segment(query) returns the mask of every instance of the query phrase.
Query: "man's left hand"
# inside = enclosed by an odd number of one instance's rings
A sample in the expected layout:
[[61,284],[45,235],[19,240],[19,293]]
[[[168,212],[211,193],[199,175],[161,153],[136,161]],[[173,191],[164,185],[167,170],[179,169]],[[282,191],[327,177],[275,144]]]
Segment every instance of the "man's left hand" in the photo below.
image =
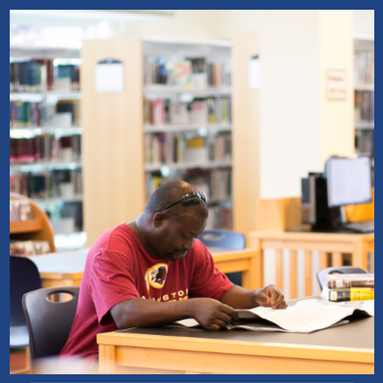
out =
[[273,309],[286,309],[287,305],[284,299],[284,295],[280,289],[274,285],[269,285],[255,291],[254,299],[258,305],[266,307],[270,307]]

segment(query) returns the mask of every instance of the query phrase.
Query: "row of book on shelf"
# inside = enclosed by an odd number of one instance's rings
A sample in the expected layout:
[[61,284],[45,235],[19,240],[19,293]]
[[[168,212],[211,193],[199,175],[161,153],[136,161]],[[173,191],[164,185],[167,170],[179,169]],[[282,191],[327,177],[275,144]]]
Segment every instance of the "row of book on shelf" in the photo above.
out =
[[355,84],[374,84],[374,52],[360,52],[354,54],[354,68]]
[[232,214],[232,208],[230,200],[232,196],[231,181],[232,174],[231,169],[213,169],[209,170],[203,169],[190,169],[181,173],[177,177],[167,178],[154,174],[146,174],[146,196],[148,200],[150,196],[163,182],[172,180],[181,179],[186,181],[193,185],[200,191],[204,191],[208,198],[209,212],[209,216],[206,229],[223,229],[232,230],[233,219]]
[[209,135],[205,137],[198,136],[187,138],[189,134],[181,133],[168,133],[146,134],[144,138],[145,149],[145,164],[171,164],[185,162],[194,162],[203,163],[209,161],[230,161],[232,152],[231,133],[226,132],[213,135]]
[[10,240],[10,255],[23,256],[25,257],[30,256],[43,255],[51,252],[49,243],[48,241],[38,240],[21,241],[15,240]]
[[355,144],[356,152],[359,153],[367,154],[373,156],[374,154],[374,130],[356,130],[355,133]]
[[57,169],[38,173],[26,172],[10,175],[10,192],[13,192],[21,194],[33,199],[43,199],[55,198],[70,199],[80,195],[82,195],[82,174],[81,167],[77,169]]
[[157,172],[147,173],[145,176],[145,181],[146,199],[148,200],[151,195],[162,183],[174,180],[183,180],[190,183],[200,191],[204,192],[208,198],[208,205],[210,202],[223,201],[229,201],[232,197],[232,190],[231,186],[232,180],[232,172],[230,168],[200,169],[190,169],[180,172],[175,177],[163,177]]
[[370,122],[374,121],[374,91],[363,91],[355,90],[355,96],[354,100],[355,104],[355,121],[357,122],[366,121]]
[[79,160],[81,157],[81,135],[64,136],[57,139],[55,135],[49,134],[43,134],[30,138],[10,138],[10,164],[35,163],[50,161],[69,162]]
[[144,84],[147,85],[159,84],[171,86],[178,86],[192,88],[221,87],[226,86],[230,86],[231,82],[231,72],[230,63],[226,60],[221,60],[211,61],[204,58],[186,58],[181,60],[177,58],[171,57],[144,56]]
[[327,277],[327,283],[323,288],[322,293],[322,297],[329,301],[336,302],[370,300],[374,300],[374,274],[370,273],[362,273],[360,274],[329,274]]
[[[50,252],[50,246],[48,241],[38,240],[17,240],[11,239],[10,244],[10,255],[25,256],[42,255]],[[30,204],[28,199],[19,199],[15,200],[10,200],[10,222],[23,221],[30,220],[34,218]]]
[[232,230],[233,226],[233,219],[232,208],[228,206],[213,206],[209,208],[209,215],[205,229],[205,230],[220,229],[228,230]]
[[64,127],[79,126],[81,125],[79,100],[60,100],[55,104],[49,104],[43,101],[39,102],[21,101],[10,101],[10,127],[15,128],[34,127],[49,126]]
[[33,217],[33,216],[31,208],[28,200],[26,199],[20,199],[16,200],[10,200],[10,220],[11,222],[18,221],[26,221],[34,218]]
[[60,64],[55,67],[52,59],[36,59],[10,63],[10,92],[36,92],[51,91],[55,90],[60,91],[78,91],[80,88],[80,69],[78,65],[70,64]]
[[170,99],[158,99],[152,100],[144,97],[144,120],[145,124],[155,125],[178,124],[210,124],[231,123],[231,96],[223,96],[221,97],[196,98],[192,102],[184,103],[175,102]]

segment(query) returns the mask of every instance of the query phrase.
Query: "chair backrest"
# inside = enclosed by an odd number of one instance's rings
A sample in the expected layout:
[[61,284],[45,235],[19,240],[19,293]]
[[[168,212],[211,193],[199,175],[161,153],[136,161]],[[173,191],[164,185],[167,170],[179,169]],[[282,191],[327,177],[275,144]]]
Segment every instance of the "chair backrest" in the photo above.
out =
[[[40,358],[57,355],[60,353],[66,342],[76,313],[80,287],[78,286],[65,286],[59,287],[44,288],[25,294],[23,298],[23,306],[27,322],[30,340],[30,352],[32,361]],[[62,293],[70,294],[73,299],[56,302],[49,300],[50,296],[56,294],[64,294]]]
[[228,230],[207,230],[200,234],[197,238],[208,247],[210,246],[215,247],[219,247],[227,249],[236,250],[240,250],[245,248],[245,237],[242,233]]
[[324,269],[317,272],[316,276],[321,290],[322,290],[324,284],[326,283],[328,274],[358,274],[367,273],[369,272],[360,267],[348,266],[341,266],[339,267],[329,267]]
[[26,320],[23,309],[22,302],[23,295],[28,292],[41,288],[41,280],[39,272],[35,263],[28,258],[19,256],[10,255],[10,326],[26,326]]

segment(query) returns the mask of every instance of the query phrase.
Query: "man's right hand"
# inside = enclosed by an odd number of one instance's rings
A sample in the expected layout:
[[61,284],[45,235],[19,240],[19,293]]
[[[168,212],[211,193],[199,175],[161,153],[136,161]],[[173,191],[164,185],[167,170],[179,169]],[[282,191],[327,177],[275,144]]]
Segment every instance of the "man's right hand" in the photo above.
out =
[[220,302],[216,300],[208,298],[193,298],[188,300],[188,305],[190,305],[191,315],[200,325],[207,329],[212,330],[218,330],[225,327],[229,323],[233,320],[237,320],[238,316],[237,312],[231,307]]
[[203,327],[210,330],[218,330],[225,327],[229,323],[238,318],[237,312],[231,307],[214,299],[206,298],[195,298],[174,302],[165,303],[146,299],[135,298],[122,301],[118,303],[110,309],[110,313],[114,321],[119,329],[135,327],[154,327],[169,324],[184,319],[193,318]]

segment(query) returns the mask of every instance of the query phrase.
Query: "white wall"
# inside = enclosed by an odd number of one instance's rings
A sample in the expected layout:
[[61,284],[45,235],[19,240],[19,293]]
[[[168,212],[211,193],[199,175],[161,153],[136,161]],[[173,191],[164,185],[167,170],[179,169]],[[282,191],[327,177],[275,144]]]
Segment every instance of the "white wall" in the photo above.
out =
[[361,36],[366,35],[373,36],[374,34],[374,10],[354,10],[353,13],[353,36]]
[[[352,16],[351,11],[344,10],[340,11],[320,11],[320,26],[321,36],[319,48],[320,48],[321,90],[321,159],[322,169],[327,158],[333,155],[346,156],[353,155],[355,151],[354,144],[354,98],[353,81],[354,77],[353,72],[353,48],[352,29]],[[325,71],[328,69],[344,69],[346,74],[347,93],[345,100],[329,100],[326,95],[326,82]]]
[[120,33],[131,35],[137,35],[149,37],[154,36],[171,37],[195,39],[216,39],[220,38],[219,34],[220,22],[220,11],[210,10],[174,10],[172,18],[146,21],[134,21],[126,23]]
[[260,27],[259,23],[260,21],[260,11],[256,10],[219,10],[220,23],[218,33],[219,38],[231,40],[236,33],[241,32],[247,32],[258,31]]
[[261,65],[260,140],[261,144],[260,157],[260,197],[265,199],[295,197],[300,195],[300,178],[306,176],[308,171],[322,171],[320,151],[320,82],[319,75],[320,53],[318,48],[319,38],[319,24],[318,11],[309,11],[262,11],[260,22],[260,53]]

